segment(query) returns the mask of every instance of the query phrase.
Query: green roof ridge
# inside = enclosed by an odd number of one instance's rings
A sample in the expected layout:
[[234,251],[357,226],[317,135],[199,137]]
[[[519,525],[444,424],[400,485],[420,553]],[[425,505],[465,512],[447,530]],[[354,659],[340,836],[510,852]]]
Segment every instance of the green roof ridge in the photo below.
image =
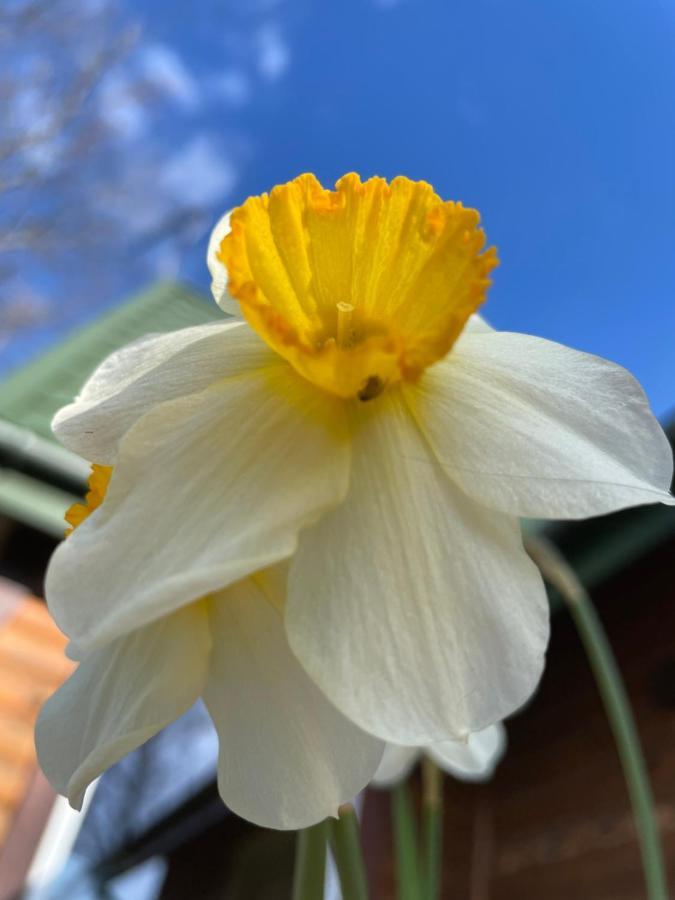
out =
[[224,318],[224,314],[214,303],[186,286],[173,282],[160,282],[89,323],[78,328],[54,347],[9,375],[0,385],[0,418],[49,440],[54,440],[49,426],[56,410],[72,400],[88,376],[105,357],[118,348],[149,333],[167,332]]

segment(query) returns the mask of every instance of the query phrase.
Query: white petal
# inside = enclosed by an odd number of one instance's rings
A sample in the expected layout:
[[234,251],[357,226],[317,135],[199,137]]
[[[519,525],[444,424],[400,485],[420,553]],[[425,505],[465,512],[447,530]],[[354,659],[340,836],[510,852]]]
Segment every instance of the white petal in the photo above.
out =
[[673,503],[669,490],[673,469],[672,450],[638,383],[627,371],[605,360],[527,335],[494,332],[489,334],[467,334],[445,360],[428,370],[417,385],[406,390],[411,409],[447,472],[468,495],[489,507],[522,516],[545,518],[578,518],[651,502]]
[[220,742],[218,779],[220,792],[226,804],[241,817],[264,827],[290,829],[305,827],[337,814],[338,805],[352,800],[371,778],[382,756],[383,744],[356,728],[329,703],[300,667],[287,645],[281,615],[250,578],[215,597],[211,603],[214,640],[212,667],[204,699],[218,731]]
[[298,377],[288,365],[216,384],[204,392],[162,404],[142,418],[124,437],[105,501],[55,552],[47,573],[47,597],[53,615],[64,632],[83,648],[101,644],[294,553],[299,531],[341,500],[347,489],[349,453],[343,406]]
[[77,399],[57,413],[52,424],[55,434],[65,446],[88,459],[100,463],[113,464],[119,441],[136,420],[159,403],[202,390],[215,381],[267,366],[279,360],[249,327],[238,321],[203,325],[143,338],[109,356],[90,377]]
[[506,731],[502,723],[497,723],[481,731],[469,735],[465,741],[455,741],[441,742],[428,746],[427,752],[440,768],[462,781],[485,781],[490,779],[506,748]]
[[179,716],[193,704],[202,691],[208,672],[210,641],[208,612],[203,604],[195,604],[88,655],[67,682],[47,701],[40,714],[36,728],[36,744],[41,767],[56,790],[66,795],[73,806],[80,809],[86,787],[105,770]]
[[478,314],[474,313],[469,318],[462,333],[459,338],[460,341],[464,335],[479,333],[490,333],[494,331],[494,329],[483,317]]
[[355,430],[350,491],[345,503],[302,535],[296,556],[290,562],[286,623],[290,645],[313,679],[334,703],[361,727],[389,742],[420,746],[477,731],[506,716],[525,701],[539,681],[548,634],[548,607],[541,577],[523,550],[518,521],[475,504],[452,484],[428,450],[399,393],[392,391],[369,404],[361,404]]
[[388,788],[406,779],[421,755],[420,748],[403,746],[391,743],[387,743],[379,766],[371,782],[374,787]]
[[210,236],[207,253],[207,263],[212,279],[211,288],[215,301],[225,312],[235,315],[240,315],[240,308],[238,302],[231,297],[227,290],[228,273],[224,265],[217,256],[222,240],[230,230],[230,222],[231,210],[223,215],[214,228]]

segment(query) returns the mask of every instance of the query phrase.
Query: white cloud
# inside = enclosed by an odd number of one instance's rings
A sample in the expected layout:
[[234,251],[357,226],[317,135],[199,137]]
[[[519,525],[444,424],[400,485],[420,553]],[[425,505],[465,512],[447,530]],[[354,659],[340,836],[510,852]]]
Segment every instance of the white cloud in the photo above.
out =
[[19,89],[10,96],[7,112],[11,126],[28,137],[50,128],[54,118],[54,112],[49,102],[49,97],[40,85],[36,86],[27,80],[24,84],[20,84]]
[[[154,93],[158,99],[168,99],[179,105],[185,110],[192,111],[199,106],[200,101],[197,83],[175,52],[165,44],[152,44],[142,48],[137,56],[131,60],[127,66],[112,69],[105,76],[99,94],[99,114],[108,127],[120,137],[131,140],[141,137],[147,130],[153,110]],[[151,89],[150,97],[147,89]]]
[[121,137],[128,139],[140,137],[144,131],[148,121],[148,114],[143,104],[137,95],[132,78],[125,72],[118,70],[111,70],[104,79],[99,94],[99,114],[108,127]]
[[231,161],[218,148],[215,141],[208,134],[201,134],[194,138],[168,161],[161,172],[160,179],[162,186],[182,205],[195,207],[208,206],[233,189],[237,180],[237,171]]
[[57,167],[63,154],[65,142],[57,117],[59,110],[54,108],[53,98],[43,84],[34,85],[27,81],[24,86],[20,81],[16,91],[12,91],[6,105],[4,124],[8,142],[18,141],[20,158],[37,173],[45,175]]
[[245,72],[237,69],[228,69],[211,79],[212,88],[217,95],[233,106],[244,106],[251,98],[252,90],[250,81]]
[[169,221],[174,211],[174,206],[166,191],[157,188],[157,167],[155,158],[139,154],[132,156],[127,153],[121,170],[111,175],[110,179],[97,186],[96,200],[99,208],[108,218],[117,224],[127,240],[132,244],[137,241],[150,239]]
[[175,280],[179,275],[182,256],[182,249],[174,242],[167,240],[152,247],[145,255],[144,259],[145,263],[150,269],[155,278],[165,280]]
[[176,52],[166,44],[151,44],[143,48],[140,60],[140,68],[145,79],[187,109],[195,109],[199,104],[199,92],[197,82]]
[[257,66],[261,75],[271,81],[279,79],[285,72],[290,62],[290,50],[277,26],[266,25],[257,32]]

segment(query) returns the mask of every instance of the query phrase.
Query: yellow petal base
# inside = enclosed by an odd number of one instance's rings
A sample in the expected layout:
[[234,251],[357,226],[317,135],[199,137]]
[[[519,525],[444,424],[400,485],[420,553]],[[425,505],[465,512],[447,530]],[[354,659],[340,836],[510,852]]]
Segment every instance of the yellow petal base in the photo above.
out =
[[97,464],[92,464],[88,482],[89,490],[85,497],[85,502],[72,505],[65,514],[65,520],[70,526],[66,531],[66,537],[73,532],[104,500],[113,469],[111,466],[105,466]]
[[447,353],[471,315],[484,301],[491,271],[498,263],[494,247],[482,253],[485,240],[477,212],[458,203],[442,201],[428,184],[399,177],[389,183],[378,177],[362,183],[355,173],[338,180],[335,191],[325,190],[313,175],[305,174],[260,196],[251,197],[231,214],[231,231],[223,240],[217,254],[229,273],[228,291],[239,302],[244,317],[266,342],[307,379],[339,397],[371,400],[391,383],[417,379],[424,369]]

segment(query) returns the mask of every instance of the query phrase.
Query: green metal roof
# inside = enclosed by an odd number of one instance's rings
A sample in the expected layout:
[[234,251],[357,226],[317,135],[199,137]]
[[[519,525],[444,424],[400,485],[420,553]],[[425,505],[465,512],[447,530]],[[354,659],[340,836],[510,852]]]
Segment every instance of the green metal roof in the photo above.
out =
[[59,445],[51,433],[50,423],[56,411],[75,397],[85,380],[105,357],[122,346],[149,333],[168,332],[185,327],[222,319],[224,315],[214,303],[183,286],[173,283],[160,283],[76,331],[51,350],[13,373],[0,384],[0,513],[56,536],[63,535],[63,513],[82,491],[88,467],[85,462]]
[[148,333],[170,331],[223,318],[223,313],[214,303],[177,284],[165,283],[156,285],[75,332],[54,348],[9,376],[0,386],[0,418],[12,423],[50,441],[54,441],[50,427],[51,418],[58,409],[73,399],[90,373],[112,351]]

